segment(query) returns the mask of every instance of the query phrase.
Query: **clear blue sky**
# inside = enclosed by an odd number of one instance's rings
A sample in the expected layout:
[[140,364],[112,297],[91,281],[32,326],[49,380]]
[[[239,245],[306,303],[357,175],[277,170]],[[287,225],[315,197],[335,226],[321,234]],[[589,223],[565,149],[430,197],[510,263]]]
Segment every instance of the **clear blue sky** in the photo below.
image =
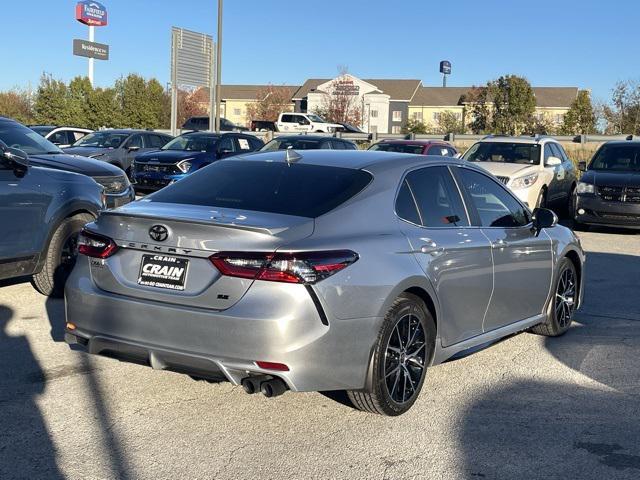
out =
[[[375,0],[226,0],[224,14],[223,83],[253,83],[299,84],[307,78],[335,76],[338,65],[346,65],[352,74],[365,78],[419,78],[427,85],[439,85],[438,61],[445,59],[452,61],[453,73],[448,81],[451,86],[481,84],[502,74],[513,73],[526,76],[534,86],[575,86],[592,89],[594,97],[608,100],[614,83],[622,79],[640,79],[640,2],[636,0],[599,1],[585,0],[474,0],[397,0],[393,1]],[[147,77],[156,76],[164,85],[169,79],[170,27],[175,26],[215,34],[217,0],[101,0],[109,10],[110,25],[96,29],[96,41],[111,45],[111,61],[96,63],[96,84],[109,85],[120,75],[135,72]],[[87,59],[72,56],[72,38],[87,38],[87,28],[74,20],[75,0],[31,0],[25,1],[2,1],[2,39],[0,49],[3,66],[0,88],[35,86],[43,70],[65,80],[87,73]]]

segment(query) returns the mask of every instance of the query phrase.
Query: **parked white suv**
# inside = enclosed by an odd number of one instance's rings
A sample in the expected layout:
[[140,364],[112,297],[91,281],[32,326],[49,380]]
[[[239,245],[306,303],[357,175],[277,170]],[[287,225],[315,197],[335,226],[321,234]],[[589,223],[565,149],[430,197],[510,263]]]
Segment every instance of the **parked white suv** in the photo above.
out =
[[285,132],[316,132],[333,133],[342,128],[342,125],[329,123],[316,114],[308,113],[281,113],[276,124],[278,131]]
[[550,137],[523,137],[489,136],[476,143],[463,155],[464,159],[476,163],[496,177],[532,209],[552,205],[564,208],[568,207],[576,187],[577,181],[576,167],[568,157],[560,143]]
[[88,134],[93,132],[93,130],[83,128],[73,127],[38,125],[34,125],[29,127],[60,148],[66,148],[74,144],[74,143]]

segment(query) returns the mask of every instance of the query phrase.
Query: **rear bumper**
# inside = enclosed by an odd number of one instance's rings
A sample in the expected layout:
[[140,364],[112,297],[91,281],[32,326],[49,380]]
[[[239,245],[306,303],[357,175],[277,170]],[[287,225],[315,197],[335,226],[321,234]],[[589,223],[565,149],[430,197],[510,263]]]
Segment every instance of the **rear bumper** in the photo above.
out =
[[[379,318],[367,318],[343,320],[328,318],[329,325],[323,324],[316,306],[304,286],[279,284],[271,282],[256,282],[238,303],[224,311],[177,306],[159,302],[136,299],[99,290],[92,281],[85,261],[78,263],[67,283],[65,293],[67,320],[77,327],[66,335],[67,342],[84,346],[89,353],[106,355],[149,365],[157,369],[165,369],[207,378],[225,378],[236,385],[249,374],[265,373],[281,377],[293,391],[314,391],[363,388],[371,351],[380,323]],[[290,368],[286,373],[257,368],[256,361],[266,361],[286,364]]]
[[640,229],[640,204],[627,203],[623,202],[607,202],[594,195],[578,195],[576,202],[575,220],[580,223],[594,225]]

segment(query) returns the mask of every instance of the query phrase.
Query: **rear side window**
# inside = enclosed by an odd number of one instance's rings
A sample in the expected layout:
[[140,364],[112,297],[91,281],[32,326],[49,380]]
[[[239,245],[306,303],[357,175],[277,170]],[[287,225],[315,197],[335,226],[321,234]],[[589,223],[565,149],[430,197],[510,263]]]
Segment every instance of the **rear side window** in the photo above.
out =
[[149,134],[148,136],[147,134],[147,141],[148,147],[155,148],[160,148],[167,142],[164,142],[162,137],[158,135]]
[[343,142],[344,146],[344,149],[349,150],[356,150],[358,149],[356,144],[351,142]]
[[332,149],[339,150],[344,150],[345,148],[343,142],[342,142],[338,140],[333,140],[332,139],[331,144]]
[[405,179],[402,184],[397,197],[395,209],[396,209],[396,214],[401,218],[417,225],[421,225],[421,221],[418,212],[416,204],[406,179]]
[[256,211],[315,218],[334,209],[351,198],[367,186],[373,177],[366,171],[346,168],[301,164],[289,164],[277,162],[244,161],[219,161],[154,194],[148,201],[183,204]]
[[418,223],[426,227],[468,226],[469,225],[464,205],[457,188],[447,167],[438,166],[424,168],[410,172],[407,176],[405,182],[417,205],[420,222],[414,222],[409,218],[404,218],[414,223]]

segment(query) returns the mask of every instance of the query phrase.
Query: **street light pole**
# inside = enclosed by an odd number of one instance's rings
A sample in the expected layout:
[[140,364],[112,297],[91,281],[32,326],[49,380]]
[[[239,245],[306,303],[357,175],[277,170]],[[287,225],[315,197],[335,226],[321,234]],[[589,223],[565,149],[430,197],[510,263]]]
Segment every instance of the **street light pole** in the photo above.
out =
[[223,0],[218,0],[217,32],[216,53],[216,61],[215,92],[215,99],[216,103],[215,112],[215,131],[219,132],[220,130],[221,87],[220,89],[221,81],[221,60],[222,38],[222,26],[223,4]]

